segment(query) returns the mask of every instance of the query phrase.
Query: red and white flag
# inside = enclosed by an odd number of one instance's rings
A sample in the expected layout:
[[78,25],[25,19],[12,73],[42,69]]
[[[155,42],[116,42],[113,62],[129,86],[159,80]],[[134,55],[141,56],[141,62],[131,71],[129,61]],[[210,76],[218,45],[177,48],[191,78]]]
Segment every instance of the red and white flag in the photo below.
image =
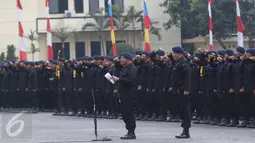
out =
[[242,46],[244,46],[243,41],[244,40],[243,37],[243,33],[245,29],[245,27],[242,22],[241,17],[239,4],[241,0],[236,0],[236,7],[237,21],[237,38],[238,46],[244,47]]
[[210,50],[211,50],[215,49],[213,47],[213,36],[212,32],[213,28],[212,15],[211,8],[212,4],[212,0],[208,0],[208,5],[209,19],[209,42]]
[[46,0],[45,4],[46,8],[46,14],[47,20],[46,18],[47,24],[46,23],[47,38],[47,44],[48,56],[48,60],[53,60],[53,56],[52,41],[51,27],[50,24],[49,9],[49,0]]
[[27,60],[27,56],[25,43],[24,38],[24,33],[23,28],[21,23],[22,19],[22,12],[23,10],[20,0],[17,0],[18,16],[18,24],[19,36],[20,38],[18,48],[19,46],[20,56],[20,60]]

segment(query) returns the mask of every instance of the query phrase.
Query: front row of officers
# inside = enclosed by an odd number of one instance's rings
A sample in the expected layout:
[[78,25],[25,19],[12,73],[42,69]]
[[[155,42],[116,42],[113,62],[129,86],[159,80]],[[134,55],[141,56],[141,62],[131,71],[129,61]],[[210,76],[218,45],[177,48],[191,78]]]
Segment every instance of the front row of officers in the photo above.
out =
[[[53,115],[70,116],[83,116],[90,117],[93,113],[93,95],[98,109],[96,109],[98,117],[114,119],[118,118],[119,114],[127,107],[131,110],[125,110],[133,113],[132,106],[125,105],[125,108],[121,108],[124,98],[120,91],[121,83],[117,81],[119,77],[129,70],[122,66],[121,57],[131,60],[137,69],[136,77],[126,84],[131,91],[132,88],[132,95],[129,95],[132,102],[135,97],[135,114],[137,120],[150,121],[156,121],[179,122],[182,118],[183,133],[176,138],[190,138],[189,131],[191,124],[192,114],[196,124],[207,124],[231,127],[244,127],[255,128],[255,90],[255,49],[251,48],[245,49],[241,47],[237,47],[235,52],[231,50],[209,51],[198,51],[192,56],[180,47],[174,47],[171,54],[167,54],[162,50],[154,51],[150,53],[139,51],[136,52],[136,56],[132,59],[131,54],[124,53],[117,57],[105,57],[101,56],[85,57],[75,60],[71,60],[67,61],[63,59],[56,61],[52,61],[26,62],[22,61],[16,62],[8,62],[1,66],[0,76],[1,80],[0,86],[1,90],[1,106],[5,108],[32,108],[34,112],[40,109],[57,109]],[[128,117],[127,126],[128,133],[125,137],[129,139],[135,138],[135,124],[134,117]],[[114,85],[105,78],[105,73],[109,73],[115,77],[116,82]],[[241,118],[243,122],[239,122]]]

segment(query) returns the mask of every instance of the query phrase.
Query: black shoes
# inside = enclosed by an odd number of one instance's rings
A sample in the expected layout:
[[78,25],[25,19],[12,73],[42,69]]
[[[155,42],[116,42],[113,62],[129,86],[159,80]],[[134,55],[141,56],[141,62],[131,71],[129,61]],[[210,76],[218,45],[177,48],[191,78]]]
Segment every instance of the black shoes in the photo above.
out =
[[156,120],[157,121],[166,121],[167,118],[163,115],[159,116]]
[[226,126],[228,127],[235,127],[239,124],[237,120],[232,120],[232,122],[231,123]]
[[61,113],[60,112],[56,112],[51,115],[55,116],[60,116]]
[[120,137],[120,139],[125,140],[129,140],[136,139],[136,136],[134,131],[128,131],[128,132],[124,137]]
[[178,139],[189,139],[190,138],[189,129],[184,129],[182,133],[180,134],[182,135],[176,136],[174,136]]

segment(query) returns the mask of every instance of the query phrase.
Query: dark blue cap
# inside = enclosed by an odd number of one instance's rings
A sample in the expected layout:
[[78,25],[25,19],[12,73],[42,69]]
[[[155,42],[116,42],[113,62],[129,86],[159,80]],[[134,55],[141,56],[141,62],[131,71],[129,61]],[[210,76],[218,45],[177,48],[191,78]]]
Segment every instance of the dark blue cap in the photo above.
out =
[[136,51],[135,53],[136,55],[140,55],[140,57],[143,53],[143,51]]
[[236,51],[244,54],[245,52],[245,48],[238,46],[237,48],[236,46]]
[[158,50],[157,49],[156,54],[160,56],[164,56],[165,54],[166,53],[162,50]]
[[108,58],[107,56],[107,60],[112,61],[113,61],[114,57],[113,56],[109,56]]
[[52,64],[57,64],[57,62],[58,61],[54,60],[53,59]]
[[121,57],[123,57],[127,59],[132,60],[133,59],[133,55],[129,52],[125,52],[121,54]]
[[59,58],[58,61],[61,62],[65,62],[65,59],[63,58]]
[[232,56],[234,55],[234,52],[233,51],[228,49],[228,50],[225,51],[227,55]]
[[225,50],[220,50],[216,52],[220,55],[225,55],[226,54]]
[[184,49],[183,48],[179,46],[176,46],[172,48],[172,51],[175,53],[184,53]]
[[255,48],[248,48],[246,51],[246,52],[252,54],[250,55],[255,56]]
[[92,57],[91,57],[86,57],[88,58],[85,60],[91,61],[96,59]]
[[149,57],[150,54],[147,52],[143,52],[143,54],[147,57]]

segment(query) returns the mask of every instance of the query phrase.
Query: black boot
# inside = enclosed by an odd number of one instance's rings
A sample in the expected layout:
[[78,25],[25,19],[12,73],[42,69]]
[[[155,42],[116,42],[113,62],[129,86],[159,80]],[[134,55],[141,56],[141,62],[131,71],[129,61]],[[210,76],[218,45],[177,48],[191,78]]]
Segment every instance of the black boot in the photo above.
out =
[[72,113],[67,116],[76,116],[77,114],[74,110]]
[[156,119],[156,115],[154,113],[153,116],[149,119],[147,120],[150,121],[155,121]]
[[163,115],[161,115],[155,120],[158,121],[165,121],[166,119],[167,118]]
[[192,123],[194,124],[201,124],[202,121],[201,117],[197,117],[197,120]]
[[51,115],[55,116],[60,116],[61,113],[60,112],[56,112]]
[[178,139],[186,139],[190,138],[189,129],[188,127],[187,129],[183,129],[183,133],[182,131],[181,135],[177,136],[174,136]]
[[236,126],[240,128],[244,128],[248,126],[249,126],[249,122],[246,120],[245,120],[240,124]]
[[138,117],[137,116],[136,120],[142,120],[143,116],[141,112]]
[[239,120],[234,120],[236,119],[232,120],[232,122],[231,123],[226,126],[228,127],[235,127],[239,124],[238,121]]
[[200,123],[203,124],[209,124],[210,122],[210,117],[206,118]]
[[230,124],[230,120],[229,119],[225,119],[218,125],[221,126],[228,126],[226,125]]
[[246,127],[254,129],[255,127],[255,121],[254,121],[248,126]]
[[140,120],[144,121],[148,121],[149,117],[150,118],[152,117],[147,114]]
[[120,137],[120,139],[127,140],[136,139],[136,136],[134,131],[128,131],[128,132],[124,137]]

